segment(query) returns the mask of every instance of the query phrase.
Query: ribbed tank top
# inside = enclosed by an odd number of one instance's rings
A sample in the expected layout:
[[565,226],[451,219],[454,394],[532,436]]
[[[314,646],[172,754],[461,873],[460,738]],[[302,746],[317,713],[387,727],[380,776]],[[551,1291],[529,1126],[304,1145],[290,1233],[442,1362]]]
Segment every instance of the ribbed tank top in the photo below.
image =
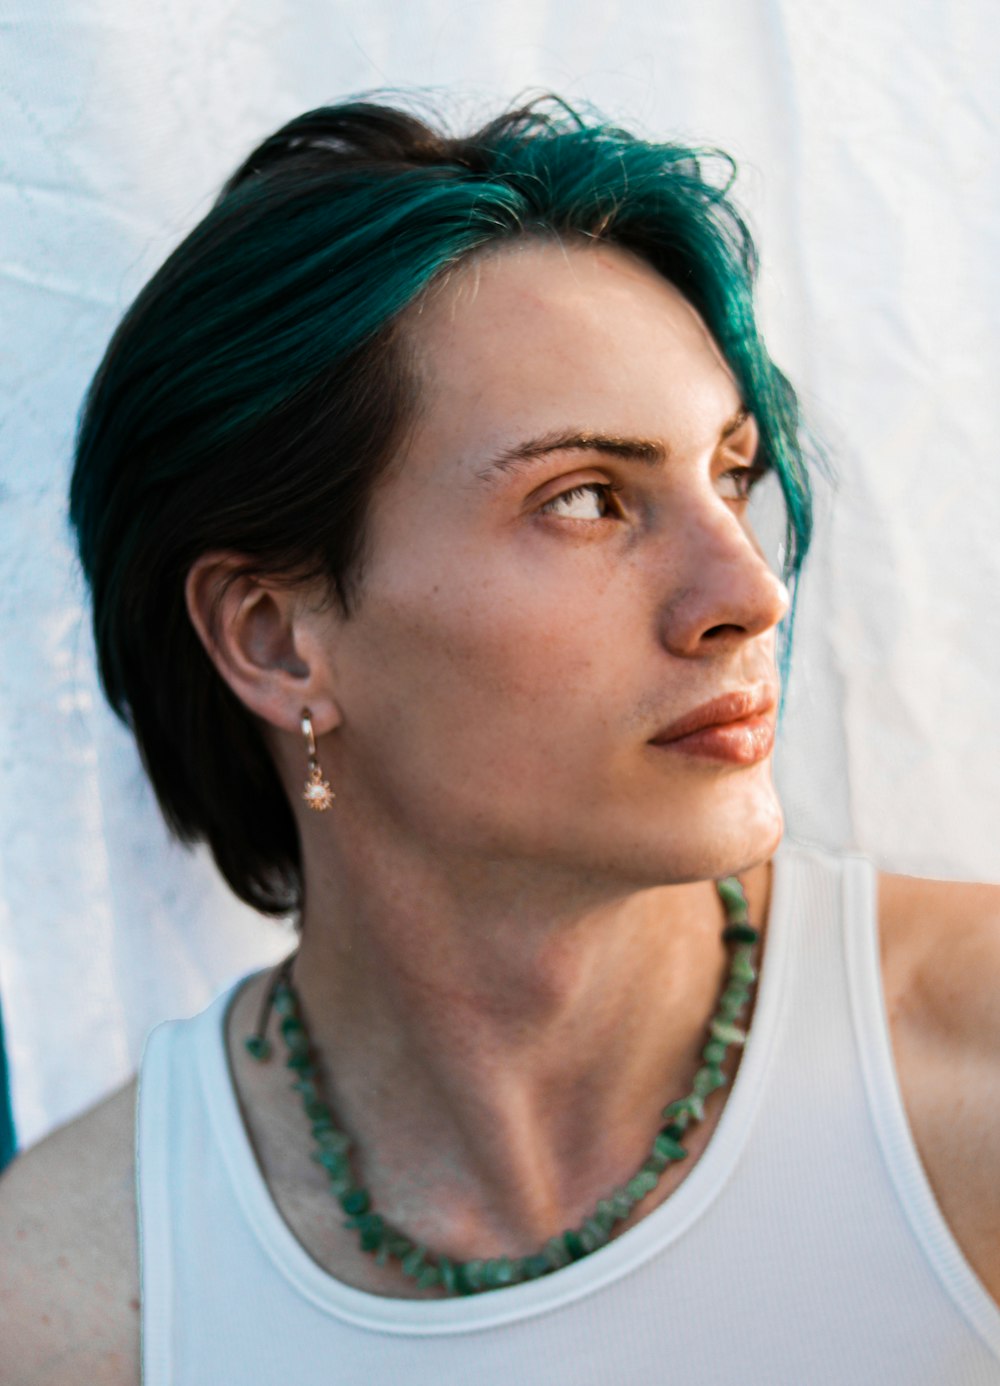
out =
[[193,1019],[159,1025],[148,1039],[141,1067],[137,1127],[144,1386],[346,1386],[543,1383],[547,1386],[642,1386],[678,1379],[704,1386],[1000,1386],[1000,1310],[966,1261],[937,1206],[911,1136],[895,1072],[880,979],[875,867],[864,855],[823,850],[785,837],[775,853],[768,934],[752,1028],[728,1101],[706,1150],[677,1189],[641,1222],[595,1253],[541,1280],[467,1298],[423,1301],[381,1297],[341,1284],[317,1265],[287,1227],[266,1187],[239,1112],[224,1045],[224,1020],[238,982]]

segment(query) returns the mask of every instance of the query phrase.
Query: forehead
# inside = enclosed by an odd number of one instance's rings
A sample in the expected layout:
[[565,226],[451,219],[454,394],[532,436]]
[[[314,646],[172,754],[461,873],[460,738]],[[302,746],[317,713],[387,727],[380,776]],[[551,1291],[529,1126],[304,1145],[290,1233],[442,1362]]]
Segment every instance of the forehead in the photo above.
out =
[[425,448],[458,456],[515,443],[526,433],[557,427],[671,438],[715,431],[741,402],[729,368],[700,316],[677,289],[637,255],[614,245],[524,238],[471,258],[411,309],[407,326],[421,381],[422,408],[413,441],[418,456]]

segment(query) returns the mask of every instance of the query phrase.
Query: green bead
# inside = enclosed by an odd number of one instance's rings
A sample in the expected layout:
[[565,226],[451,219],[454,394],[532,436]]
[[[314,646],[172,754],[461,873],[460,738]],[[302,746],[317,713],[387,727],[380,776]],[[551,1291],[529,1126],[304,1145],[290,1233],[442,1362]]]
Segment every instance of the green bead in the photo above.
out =
[[494,1263],[496,1268],[495,1272],[497,1284],[503,1286],[513,1283],[515,1276],[515,1268],[510,1258],[505,1256],[500,1258]]
[[290,1085],[293,1090],[298,1091],[306,1107],[308,1114],[308,1104],[320,1101],[319,1091],[316,1082],[310,1077],[303,1076],[300,1069],[300,1077]]
[[671,1104],[663,1110],[662,1117],[671,1124],[675,1124],[671,1119],[681,1117],[686,1117],[701,1120],[704,1115],[704,1108],[701,1098],[693,1092],[683,1099]]
[[353,1187],[353,1178],[349,1172],[331,1175],[329,1182],[329,1188],[332,1194],[339,1200],[346,1194],[352,1191]]
[[360,1229],[360,1245],[362,1250],[368,1252],[377,1251],[381,1245],[384,1237],[384,1227],[382,1217],[377,1214],[368,1214],[364,1224]]
[[309,1041],[305,1028],[297,1017],[290,1014],[281,1020],[280,1027],[283,1037],[289,1046],[300,1047],[308,1045]]
[[414,1247],[402,1258],[401,1265],[403,1273],[412,1277],[418,1276],[424,1265],[424,1251],[419,1247]]
[[671,1139],[676,1141],[681,1139],[684,1135],[687,1129],[689,1123],[687,1119],[683,1123],[679,1122],[670,1122],[663,1127],[661,1134],[665,1135]]
[[698,1070],[693,1081],[694,1092],[700,1097],[705,1098],[712,1092],[725,1084],[727,1080],[717,1065],[707,1065]]
[[437,1286],[441,1283],[441,1278],[439,1270],[435,1266],[429,1265],[425,1265],[419,1272],[416,1278],[418,1287],[426,1289]]
[[266,1037],[259,1035],[253,1035],[246,1038],[244,1042],[246,1051],[257,1061],[265,1061],[271,1056],[272,1048],[270,1041]]
[[730,968],[730,978],[747,983],[753,983],[757,976],[757,971],[747,959],[741,956],[736,956],[733,961]]
[[743,915],[748,909],[748,904],[742,886],[737,876],[729,876],[716,881],[716,889],[725,906],[728,918],[732,920]]
[[328,1106],[324,1103],[318,1101],[312,1102],[307,1101],[304,1105],[306,1114],[311,1123],[324,1123],[329,1120],[332,1122],[332,1114]]
[[661,1115],[664,1120],[680,1127],[678,1134],[682,1134],[692,1114],[688,1099],[684,1098],[673,1102],[663,1109]]
[[537,1279],[548,1273],[550,1269],[547,1257],[540,1253],[524,1258],[524,1274],[527,1279]]
[[320,1131],[316,1137],[317,1143],[322,1149],[345,1154],[350,1148],[350,1138],[343,1132],[331,1128]]
[[298,1011],[295,998],[292,992],[286,986],[279,986],[275,992],[273,1001],[274,1009],[280,1017],[297,1017]]
[[595,1221],[605,1233],[609,1235],[618,1219],[611,1204],[606,1200],[601,1200],[593,1216]]
[[597,1249],[608,1241],[609,1233],[595,1215],[586,1220],[580,1235],[586,1234],[593,1244],[591,1250]]
[[659,1155],[671,1161],[678,1161],[686,1158],[687,1152],[681,1145],[664,1130],[656,1138],[654,1142],[654,1151]]
[[743,1045],[746,1040],[746,1033],[738,1027],[716,1019],[710,1026],[710,1031],[713,1037],[727,1044]]
[[722,1063],[725,1057],[727,1048],[725,1044],[717,1040],[712,1040],[707,1043],[702,1051],[702,1058],[709,1064],[718,1065]]
[[563,1233],[563,1242],[567,1252],[571,1260],[578,1260],[585,1254],[586,1250],[581,1240],[579,1233],[574,1229],[569,1229]]
[[611,1202],[619,1219],[623,1219],[631,1212],[634,1202],[625,1188],[621,1188],[612,1193]]
[[464,1295],[472,1295],[476,1289],[469,1278],[467,1264],[459,1262],[455,1266],[454,1271],[456,1288],[459,1294]]
[[286,1060],[286,1067],[298,1071],[308,1070],[311,1066],[311,1061],[309,1049],[304,1049],[292,1052]]
[[566,1249],[562,1236],[556,1236],[548,1240],[543,1249],[543,1253],[549,1266],[553,1269],[559,1269],[568,1264],[571,1259]]
[[349,1172],[349,1165],[346,1156],[340,1152],[324,1149],[320,1149],[312,1153],[311,1158],[326,1169],[332,1175],[339,1177]]
[[722,937],[725,942],[754,945],[759,941],[759,931],[744,921],[733,921],[724,928]]
[[437,1266],[440,1276],[442,1286],[450,1293],[454,1293],[459,1289],[458,1282],[459,1278],[457,1266],[448,1258],[443,1256],[438,1258]]
[[637,1175],[628,1181],[625,1187],[627,1194],[633,1203],[637,1203],[645,1196],[647,1189],[641,1175]]
[[720,998],[718,1009],[720,1015],[725,1014],[730,1017],[739,1013],[745,1005],[749,997],[749,992],[743,984],[735,983],[727,987]]
[[385,1244],[390,1254],[397,1260],[401,1260],[408,1254],[416,1248],[414,1243],[397,1231],[388,1231]]
[[355,1214],[367,1212],[370,1205],[369,1195],[364,1189],[354,1188],[340,1196],[340,1202],[343,1210],[349,1214]]

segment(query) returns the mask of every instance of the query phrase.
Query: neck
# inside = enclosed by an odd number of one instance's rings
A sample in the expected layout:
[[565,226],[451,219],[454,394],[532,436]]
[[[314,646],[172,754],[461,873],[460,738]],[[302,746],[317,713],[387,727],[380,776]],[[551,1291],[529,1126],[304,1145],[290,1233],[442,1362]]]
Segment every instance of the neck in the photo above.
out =
[[[516,871],[396,860],[391,870],[355,844],[341,855],[325,854],[323,873],[307,874],[307,906],[295,978],[312,1038],[324,1062],[325,1086],[341,1124],[354,1138],[361,1176],[384,1215],[416,1236],[457,1256],[484,1256],[532,1248],[589,1213],[596,1200],[633,1172],[654,1136],[663,1104],[687,1091],[728,963],[721,937],[726,915],[712,880],[628,891],[605,884]],[[764,923],[771,866],[766,862],[741,873],[754,922]]]

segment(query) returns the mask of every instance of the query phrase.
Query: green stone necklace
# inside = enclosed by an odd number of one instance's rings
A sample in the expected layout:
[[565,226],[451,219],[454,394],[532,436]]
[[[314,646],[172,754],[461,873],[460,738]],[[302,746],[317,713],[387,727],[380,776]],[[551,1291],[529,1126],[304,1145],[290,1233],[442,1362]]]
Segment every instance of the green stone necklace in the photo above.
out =
[[354,1180],[350,1160],[351,1139],[335,1126],[331,1110],[321,1094],[315,1054],[290,977],[294,953],[282,964],[266,996],[256,1033],[245,1040],[247,1051],[260,1062],[270,1058],[271,1045],[264,1035],[271,1006],[279,1013],[281,1031],[288,1049],[287,1067],[295,1072],[292,1087],[300,1093],[316,1144],[312,1158],[328,1172],[330,1190],[347,1216],[345,1226],[357,1230],[361,1248],[383,1265],[392,1257],[420,1288],[442,1287],[450,1294],[467,1295],[537,1279],[582,1258],[608,1242],[615,1227],[655,1188],[666,1167],[688,1155],[680,1141],[690,1124],[703,1120],[706,1097],[729,1080],[721,1070],[729,1045],[743,1045],[747,1034],[737,1023],[748,1001],[757,974],[753,959],[760,932],[749,924],[747,903],[739,878],[731,876],[715,882],[729,920],[721,936],[730,949],[730,969],[702,1053],[703,1064],[694,1075],[691,1093],[662,1109],[663,1124],[643,1165],[627,1183],[610,1193],[581,1226],[551,1238],[540,1251],[526,1256],[460,1261],[429,1252],[425,1246],[415,1243],[372,1210],[369,1192]]

